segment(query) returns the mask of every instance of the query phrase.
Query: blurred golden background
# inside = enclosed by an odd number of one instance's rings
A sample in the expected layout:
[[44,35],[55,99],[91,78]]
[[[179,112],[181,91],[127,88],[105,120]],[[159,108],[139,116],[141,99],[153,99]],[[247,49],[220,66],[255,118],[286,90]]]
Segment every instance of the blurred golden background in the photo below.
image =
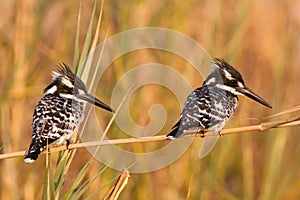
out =
[[[162,27],[178,31],[191,37],[204,47],[212,57],[222,57],[238,69],[243,76],[247,86],[265,99],[273,106],[272,111],[244,97],[240,97],[240,107],[225,127],[235,127],[260,123],[264,117],[299,105],[300,93],[299,87],[300,67],[300,2],[288,0],[268,1],[264,0],[222,1],[173,0],[153,1],[140,0],[124,1],[113,0],[104,2],[99,39],[101,43],[105,38],[120,32],[139,27]],[[300,162],[299,127],[288,128],[274,129],[264,132],[237,134],[222,137],[213,150],[206,158],[200,160],[197,155],[202,140],[198,138],[185,154],[173,164],[158,171],[141,174],[133,174],[119,199],[300,199]],[[42,96],[42,91],[51,80],[50,73],[58,62],[64,61],[71,64],[73,60],[78,13],[81,4],[80,48],[82,48],[95,1],[68,0],[64,1],[28,0],[19,1],[1,0],[0,5],[0,64],[1,68],[0,79],[0,107],[1,129],[0,148],[1,154],[28,149],[31,138],[31,123],[34,107]],[[22,158],[0,160],[0,199],[41,199],[45,174],[45,155],[32,165],[25,164]],[[107,70],[99,85],[96,96],[109,104],[111,92],[114,85],[125,72],[138,65],[151,62],[162,63],[173,67],[185,76],[195,88],[200,86],[203,80],[186,61],[175,55],[159,51],[145,50],[125,55],[116,60]],[[137,124],[144,126],[151,120],[146,113],[153,104],[160,104],[164,106],[168,115],[166,123],[160,134],[166,134],[179,117],[180,107],[172,94],[154,86],[137,91],[131,102],[130,113]],[[121,173],[107,167],[81,197],[83,199],[100,190],[92,199],[98,199],[104,196],[113,180]],[[61,193],[66,192],[79,171],[91,157],[85,149],[77,150]],[[102,164],[95,161],[88,172],[87,180],[98,172]],[[112,116],[102,111],[97,112],[104,128]],[[121,132],[114,126],[108,134],[110,139],[120,138]],[[142,144],[136,144],[126,148],[140,151],[160,145],[146,147]],[[101,2],[97,2],[94,30],[100,16]]]

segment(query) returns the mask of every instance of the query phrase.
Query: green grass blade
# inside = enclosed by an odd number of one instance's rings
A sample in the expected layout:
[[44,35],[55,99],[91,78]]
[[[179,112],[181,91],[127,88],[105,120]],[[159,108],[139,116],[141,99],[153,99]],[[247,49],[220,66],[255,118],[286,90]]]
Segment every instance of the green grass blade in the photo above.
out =
[[80,2],[77,21],[77,25],[75,41],[74,51],[73,64],[73,66],[76,74],[77,71],[79,59],[79,43],[80,29],[81,13],[81,2]]
[[[84,182],[82,184],[78,189],[76,193],[73,193],[71,198],[69,199],[73,199],[75,200],[80,198],[87,190],[96,179],[100,177],[100,176],[104,171],[107,167],[108,166],[103,166],[102,169],[100,169],[98,173],[97,173],[92,177],[88,179]],[[93,159],[92,157],[91,160]]]
[[71,186],[68,191],[63,198],[63,199],[68,200],[69,200],[74,192],[78,191],[78,189],[82,183],[82,182],[86,175],[90,167],[91,161],[93,160],[89,160],[85,165],[80,171],[74,180],[72,185]]
[[52,199],[54,199],[54,194],[55,188],[53,171],[52,160],[51,154],[48,155],[46,159],[48,159],[48,166],[46,168],[46,172],[45,176],[43,192],[42,197],[43,200]]
[[[103,10],[103,5],[104,1],[102,1],[101,8],[99,14],[99,18],[98,20],[96,29],[91,46],[88,56],[91,57],[93,57],[95,52],[94,50],[96,47],[98,43],[98,38],[99,38],[101,22]],[[81,75],[81,79],[85,81],[89,80],[87,79],[88,76],[91,72],[92,59],[87,59],[84,67],[84,71]],[[91,88],[95,80],[95,77],[97,73],[94,73],[92,72],[94,75],[91,82],[86,82],[86,85],[87,83],[89,87],[87,87],[87,88],[90,93],[90,88]]]
[[59,159],[57,163],[57,165],[54,176],[55,180],[55,199],[60,199],[60,196],[61,190],[65,182],[67,173],[67,164],[70,152],[66,151],[64,151]]
[[85,40],[81,54],[78,66],[77,73],[77,74],[80,78],[83,72],[84,66],[84,65],[86,61],[87,56],[89,52],[89,48],[91,44],[93,31],[93,23],[94,21],[97,2],[98,1],[95,1],[89,25]]
[[94,197],[105,188],[113,184],[114,184],[114,183],[118,178],[120,176],[116,176],[116,177],[111,180],[111,181],[106,183],[106,184],[102,186],[97,190],[93,193],[87,197],[86,196],[85,200],[96,199],[98,199]]

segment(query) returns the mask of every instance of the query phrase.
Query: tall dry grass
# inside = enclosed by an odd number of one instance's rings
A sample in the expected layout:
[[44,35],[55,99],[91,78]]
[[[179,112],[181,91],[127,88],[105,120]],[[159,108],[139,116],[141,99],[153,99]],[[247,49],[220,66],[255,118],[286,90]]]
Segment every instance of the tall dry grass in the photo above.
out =
[[[222,57],[235,66],[243,75],[247,85],[270,102],[274,106],[272,110],[265,109],[251,100],[241,97],[238,111],[225,127],[236,127],[260,123],[264,117],[299,105],[300,93],[298,87],[298,80],[300,73],[299,45],[300,3],[293,1],[208,1],[189,0],[184,2],[178,0],[172,1],[137,1],[105,1],[98,41],[122,31],[137,27],[154,26],[169,28],[182,32],[193,38],[206,48],[211,56]],[[212,152],[206,158],[199,160],[197,156],[201,141],[197,139],[188,151],[178,160],[170,166],[154,172],[142,174],[132,174],[126,187],[119,197],[123,199],[188,199],[296,199],[300,198],[299,185],[300,148],[298,142],[300,127],[267,130],[262,134],[236,134],[222,137]],[[74,56],[77,23],[80,1],[46,1],[26,0],[22,1],[0,1],[0,44],[0,71],[1,153],[19,151],[27,148],[31,138],[31,130],[30,126],[34,107],[42,95],[42,90],[50,81],[50,73],[58,62],[63,61],[76,64]],[[46,176],[45,156],[41,156],[34,165],[25,165],[22,159],[9,159],[0,161],[1,176],[0,199],[41,199],[43,191],[43,184]],[[144,50],[122,56],[111,65],[100,81],[96,96],[106,102],[110,102],[110,96],[114,85],[125,72],[140,64],[151,62],[166,64],[179,71],[191,82],[193,87],[201,86],[202,80],[187,62],[177,56],[159,51],[148,51]],[[174,96],[163,88],[153,86],[137,91],[132,98],[131,114],[138,124],[147,125],[151,119],[144,113],[155,103],[163,104],[168,113],[168,119],[160,134],[166,133],[178,118],[180,111]],[[83,198],[94,194],[93,199],[104,197],[120,173],[109,168],[103,168],[102,164],[94,160],[86,172],[85,180],[95,179],[83,194]],[[85,149],[77,150],[68,172],[60,193],[66,194],[73,185],[78,173],[90,161],[90,155]],[[93,1],[82,1],[79,48],[82,50],[94,3]],[[114,125],[108,134],[109,138],[121,138],[126,136]],[[156,148],[155,144],[137,144],[130,148],[140,151]],[[111,116],[99,111],[99,120],[105,128]],[[100,7],[98,3],[93,29],[95,34]],[[53,154],[54,169],[58,154]],[[99,168],[104,171],[99,174]]]

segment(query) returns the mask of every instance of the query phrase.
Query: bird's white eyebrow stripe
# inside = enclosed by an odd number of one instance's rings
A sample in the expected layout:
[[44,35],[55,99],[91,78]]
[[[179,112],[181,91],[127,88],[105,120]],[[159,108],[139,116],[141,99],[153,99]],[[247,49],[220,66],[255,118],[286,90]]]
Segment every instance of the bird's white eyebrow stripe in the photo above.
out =
[[63,77],[62,79],[62,83],[69,87],[69,88],[73,88],[74,86],[71,82],[71,81]]
[[221,71],[224,71],[226,77],[231,80],[233,79],[231,74],[225,69]]
[[231,87],[224,85],[220,84],[216,84],[216,88],[217,87],[221,89],[225,90],[232,93],[236,95],[243,95],[243,94],[239,92],[235,89]]
[[224,74],[229,80],[233,79],[231,74],[226,70],[228,69],[223,68],[217,64],[215,63],[214,62],[214,67],[218,69],[223,72],[224,72]]

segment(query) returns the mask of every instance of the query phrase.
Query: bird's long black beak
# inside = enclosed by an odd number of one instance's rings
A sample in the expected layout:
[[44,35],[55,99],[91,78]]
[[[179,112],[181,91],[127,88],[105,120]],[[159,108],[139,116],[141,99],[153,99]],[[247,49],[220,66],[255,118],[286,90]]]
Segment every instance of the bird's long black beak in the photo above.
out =
[[273,107],[262,98],[253,92],[253,91],[246,87],[241,87],[243,88],[238,88],[237,91],[241,93],[255,101],[258,102],[263,105],[267,107],[271,108]]
[[105,104],[101,101],[91,95],[87,93],[83,94],[80,94],[76,96],[80,99],[88,102],[102,108],[106,110],[114,113],[115,112],[112,108]]

